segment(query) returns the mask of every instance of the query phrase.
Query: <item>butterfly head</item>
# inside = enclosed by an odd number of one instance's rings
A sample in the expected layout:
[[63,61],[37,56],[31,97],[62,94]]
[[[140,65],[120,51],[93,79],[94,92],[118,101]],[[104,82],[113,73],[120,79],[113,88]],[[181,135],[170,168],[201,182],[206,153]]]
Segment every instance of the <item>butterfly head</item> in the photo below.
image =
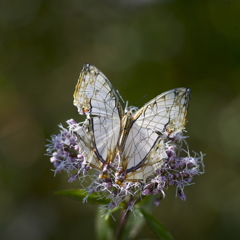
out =
[[90,111],[89,108],[85,107],[82,107],[81,112],[81,114],[85,114],[83,115],[89,114]]
[[125,114],[131,113],[132,115],[136,114],[134,113],[138,111],[138,108],[134,106],[128,106],[130,107],[126,106],[125,110]]

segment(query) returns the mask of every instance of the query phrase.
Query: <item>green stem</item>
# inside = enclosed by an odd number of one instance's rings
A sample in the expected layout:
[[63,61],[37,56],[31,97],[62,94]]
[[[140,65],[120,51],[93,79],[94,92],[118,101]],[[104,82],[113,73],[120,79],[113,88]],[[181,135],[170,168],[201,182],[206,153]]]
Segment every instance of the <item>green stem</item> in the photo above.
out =
[[115,240],[120,240],[123,232],[123,230],[129,216],[129,212],[131,211],[127,211],[126,213],[122,212],[122,216],[119,226],[117,230],[116,235],[114,239]]

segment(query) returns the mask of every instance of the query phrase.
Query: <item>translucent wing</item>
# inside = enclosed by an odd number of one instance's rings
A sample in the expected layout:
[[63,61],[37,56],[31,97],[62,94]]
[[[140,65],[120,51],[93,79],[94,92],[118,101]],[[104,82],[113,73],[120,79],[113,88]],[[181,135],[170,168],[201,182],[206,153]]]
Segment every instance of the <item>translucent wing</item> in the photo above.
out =
[[75,89],[74,96],[74,105],[77,107],[80,114],[87,114],[96,115],[104,117],[115,118],[119,118],[119,115],[122,116],[122,109],[117,95],[111,84],[104,74],[95,67],[89,64],[85,64],[82,71],[81,71],[79,79]]
[[[101,158],[103,163],[107,163],[114,160],[115,155],[116,147],[120,132],[120,125],[123,112],[117,95],[111,84],[104,74],[95,67],[89,64],[85,64],[83,69],[81,73],[77,84],[74,95],[74,105],[78,107],[79,114],[95,115],[96,116],[91,118],[91,124],[92,138],[89,138],[89,141],[93,141],[91,145],[94,145],[94,151],[97,157],[97,159]],[[91,161],[96,161],[94,160],[88,160]],[[90,155],[87,156],[91,157]]]
[[116,147],[118,142],[118,138],[120,133],[120,123],[119,119],[115,118],[115,119],[110,118],[98,117],[94,117],[93,119],[92,117],[93,127],[93,133],[94,139],[96,146],[96,150],[101,157],[104,161],[104,163],[108,163],[111,161],[113,161],[116,155]]
[[77,129],[75,131],[79,141],[78,141],[80,149],[80,151],[83,155],[85,164],[90,165],[90,166],[95,168],[101,170],[101,166],[104,162],[102,158],[96,153],[95,148],[96,150],[96,145],[94,139],[93,128],[92,119],[86,119],[83,125]]
[[187,112],[190,98],[190,94],[191,90],[188,88],[178,88],[166,92],[158,96],[152,100],[139,110],[138,110],[134,116],[135,121],[136,119],[136,124],[143,128],[151,129],[155,131],[163,133],[167,131],[170,134],[175,134],[183,129],[186,123]]
[[126,169],[132,169],[138,166],[145,158],[150,151],[158,137],[159,137],[158,134],[150,130],[143,128],[142,128],[135,124],[133,124],[129,132],[129,134],[126,140],[122,155],[120,159],[122,159],[123,166],[120,166]]
[[147,177],[154,173],[157,169],[159,169],[167,158],[167,155],[164,148],[164,144],[163,140],[159,137],[158,137],[151,149],[148,153],[143,160],[134,167],[127,169],[126,173],[127,173],[126,179],[129,181],[143,181],[145,184],[146,182]]
[[166,157],[166,154],[163,146],[163,141],[158,134],[151,130],[144,128],[139,127],[137,124],[133,124],[128,136],[122,156],[120,166],[125,170],[127,175],[126,178],[129,181],[145,181],[147,177],[153,173],[157,168],[160,168]]

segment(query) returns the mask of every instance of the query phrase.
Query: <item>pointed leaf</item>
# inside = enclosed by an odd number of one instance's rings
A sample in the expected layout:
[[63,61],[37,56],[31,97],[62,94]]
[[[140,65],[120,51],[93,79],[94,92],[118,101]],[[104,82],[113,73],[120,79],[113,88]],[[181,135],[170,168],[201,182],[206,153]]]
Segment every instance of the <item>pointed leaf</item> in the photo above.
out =
[[142,209],[140,209],[140,210],[143,215],[145,219],[147,224],[152,231],[162,240],[173,240],[173,238],[169,231],[151,214],[148,212]]
[[78,200],[89,203],[96,204],[106,204],[110,203],[110,200],[105,198],[101,198],[98,194],[94,193],[89,195],[88,194],[86,191],[82,190],[72,189],[68,189],[70,190],[62,190],[55,192],[56,194],[66,196],[72,198],[76,200]]

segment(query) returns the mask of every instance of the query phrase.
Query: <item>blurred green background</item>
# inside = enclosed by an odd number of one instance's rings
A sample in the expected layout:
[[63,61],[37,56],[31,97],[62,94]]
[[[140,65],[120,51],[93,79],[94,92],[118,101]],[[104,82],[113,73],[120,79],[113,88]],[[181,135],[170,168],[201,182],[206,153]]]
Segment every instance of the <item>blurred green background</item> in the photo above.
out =
[[[238,239],[240,235],[240,158],[240,126],[240,0],[195,0],[189,1],[167,0],[126,0],[104,1],[82,0],[59,1],[33,0],[12,1],[0,0],[0,9],[0,135],[0,239],[11,239],[52,240],[95,239],[94,229],[96,210],[96,206],[85,204],[63,197],[53,195],[56,190],[79,187],[79,182],[68,183],[66,174],[62,173],[54,178],[49,157],[45,156],[45,145],[51,134],[57,134],[59,130],[57,125],[71,118],[79,122],[83,120],[72,103],[74,90],[80,70],[85,62],[93,64],[103,72],[131,105],[142,105],[164,91],[178,87],[188,87],[192,89],[192,99],[190,105],[187,131],[189,147],[197,152],[206,153],[205,159],[206,173],[194,179],[196,184],[184,189],[188,199],[184,202],[175,197],[175,189],[166,190],[167,196],[154,211],[155,216],[171,231],[175,239],[206,239]],[[144,227],[137,239],[155,236]]]

